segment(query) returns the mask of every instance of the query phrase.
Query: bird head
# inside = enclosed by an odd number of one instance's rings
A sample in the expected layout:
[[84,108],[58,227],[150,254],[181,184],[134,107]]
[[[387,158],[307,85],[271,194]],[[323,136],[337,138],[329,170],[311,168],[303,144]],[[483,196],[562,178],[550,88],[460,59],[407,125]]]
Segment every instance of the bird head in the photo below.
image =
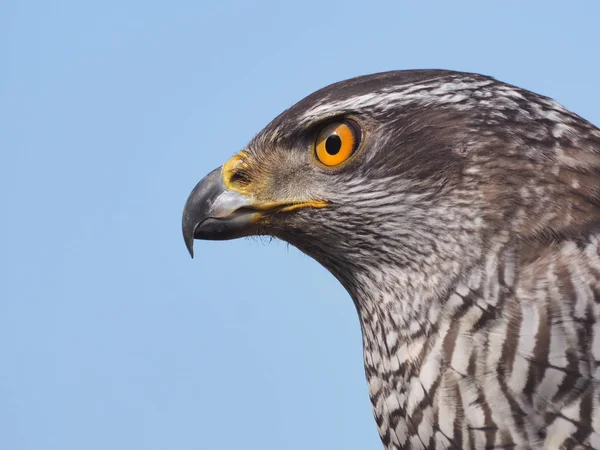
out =
[[[190,194],[183,213],[183,236],[191,254],[194,239],[220,240],[255,235],[270,235],[287,241],[323,264],[348,288],[356,283],[356,274],[380,274],[399,270],[405,274],[404,286],[415,286],[420,283],[410,276],[419,273],[421,282],[444,290],[444,284],[424,279],[422,274],[438,274],[450,280],[466,265],[476,260],[490,243],[489,237],[511,233],[521,236],[556,234],[586,220],[585,206],[568,220],[560,214],[566,189],[553,188],[547,181],[574,175],[557,169],[568,164],[556,150],[556,132],[565,142],[575,139],[570,131],[575,121],[584,121],[548,99],[480,75],[438,70],[394,71],[339,82],[313,93],[274,119],[239,153],[204,178]],[[540,182],[547,191],[542,195],[539,191]]]

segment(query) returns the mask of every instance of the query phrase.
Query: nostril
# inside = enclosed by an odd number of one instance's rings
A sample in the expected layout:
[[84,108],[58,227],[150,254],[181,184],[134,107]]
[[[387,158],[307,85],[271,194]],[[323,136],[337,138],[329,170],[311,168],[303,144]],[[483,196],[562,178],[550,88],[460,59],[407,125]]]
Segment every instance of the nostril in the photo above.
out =
[[245,170],[243,169],[239,169],[232,173],[230,179],[230,183],[235,184],[240,184],[245,185],[250,183],[250,177],[249,173]]

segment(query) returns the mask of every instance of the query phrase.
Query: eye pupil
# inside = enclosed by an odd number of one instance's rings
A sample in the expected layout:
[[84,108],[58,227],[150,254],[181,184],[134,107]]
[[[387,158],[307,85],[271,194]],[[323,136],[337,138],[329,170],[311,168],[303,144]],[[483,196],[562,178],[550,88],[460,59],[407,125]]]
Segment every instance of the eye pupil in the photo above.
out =
[[336,155],[340,150],[342,146],[342,142],[340,137],[334,134],[329,136],[326,140],[325,145],[325,149],[329,155]]

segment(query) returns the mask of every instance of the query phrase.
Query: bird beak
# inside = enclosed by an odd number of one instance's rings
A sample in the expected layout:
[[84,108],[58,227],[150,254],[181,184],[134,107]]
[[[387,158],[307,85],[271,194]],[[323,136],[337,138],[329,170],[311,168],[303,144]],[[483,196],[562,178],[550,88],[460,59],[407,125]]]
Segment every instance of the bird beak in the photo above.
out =
[[251,185],[247,186],[241,186],[234,181],[236,171],[246,165],[244,151],[232,158],[221,167],[214,170],[198,183],[189,196],[184,208],[182,222],[182,228],[184,240],[189,253],[193,258],[193,239],[218,240],[225,240],[258,234],[261,229],[269,221],[260,221],[266,216],[278,213],[282,213],[304,208],[324,208],[330,202],[308,199],[257,199]]
[[260,210],[252,199],[246,195],[227,189],[223,181],[222,168],[220,167],[211,172],[197,184],[189,196],[184,208],[182,222],[182,228],[184,240],[189,253],[193,257],[193,239],[220,240],[233,239],[251,234],[253,222],[260,216]]

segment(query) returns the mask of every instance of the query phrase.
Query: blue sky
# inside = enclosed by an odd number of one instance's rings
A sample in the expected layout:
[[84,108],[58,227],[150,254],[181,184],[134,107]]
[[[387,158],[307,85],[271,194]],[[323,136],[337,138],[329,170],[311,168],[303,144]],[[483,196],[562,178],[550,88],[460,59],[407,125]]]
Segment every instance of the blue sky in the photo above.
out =
[[325,449],[380,449],[363,375],[360,330],[351,300],[329,273],[291,247],[264,239],[196,243],[196,259],[190,260],[182,241],[180,223],[183,204],[196,181],[236,152],[279,112],[324,85],[352,76],[392,69],[445,68],[481,72],[555,98],[595,124],[600,124],[598,2],[496,2],[403,2],[365,2],[97,1],[2,1],[0,7],[0,199],[4,213],[0,225],[0,450]]

